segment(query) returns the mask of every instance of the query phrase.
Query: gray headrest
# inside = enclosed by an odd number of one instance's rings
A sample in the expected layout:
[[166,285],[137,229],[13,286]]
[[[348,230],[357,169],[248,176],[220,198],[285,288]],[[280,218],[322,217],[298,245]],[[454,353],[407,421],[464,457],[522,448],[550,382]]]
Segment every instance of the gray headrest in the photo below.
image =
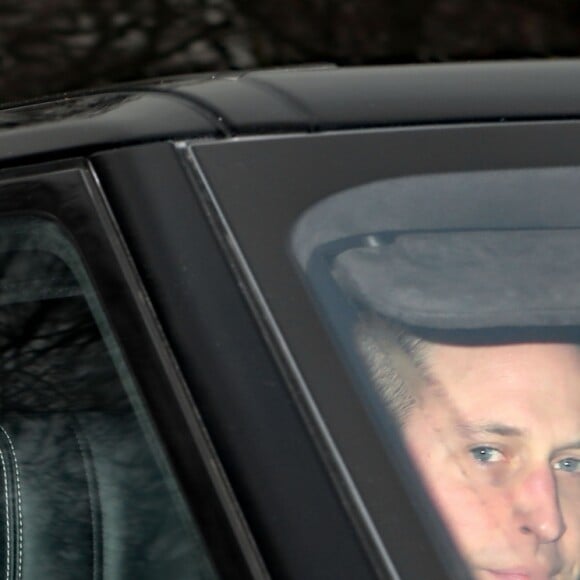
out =
[[388,244],[351,249],[339,254],[334,263],[334,275],[347,290],[384,315],[412,325],[443,329],[465,329],[504,326],[580,326],[580,230],[502,231],[483,231],[401,234]]

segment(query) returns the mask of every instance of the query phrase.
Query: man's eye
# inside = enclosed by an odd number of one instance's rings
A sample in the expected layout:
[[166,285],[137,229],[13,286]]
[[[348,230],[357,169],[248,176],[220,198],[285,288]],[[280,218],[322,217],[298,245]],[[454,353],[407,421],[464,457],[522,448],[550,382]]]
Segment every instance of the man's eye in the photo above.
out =
[[503,458],[503,453],[499,450],[495,448],[487,446],[477,446],[469,450],[470,453],[475,460],[480,463],[495,463],[500,462]]
[[561,471],[572,473],[580,473],[580,459],[574,458],[565,458],[558,461],[554,464],[555,469]]

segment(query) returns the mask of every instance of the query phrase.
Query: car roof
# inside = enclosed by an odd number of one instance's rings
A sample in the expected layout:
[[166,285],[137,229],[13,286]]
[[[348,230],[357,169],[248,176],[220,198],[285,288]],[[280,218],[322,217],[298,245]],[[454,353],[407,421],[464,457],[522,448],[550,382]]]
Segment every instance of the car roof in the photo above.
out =
[[436,64],[338,68],[331,65],[199,75],[146,81],[95,91],[9,106],[0,109],[0,158],[3,162],[43,154],[56,154],[73,149],[83,151],[170,138],[214,138],[294,132],[298,133],[438,123],[577,118],[580,114],[580,60],[544,60],[486,63]]

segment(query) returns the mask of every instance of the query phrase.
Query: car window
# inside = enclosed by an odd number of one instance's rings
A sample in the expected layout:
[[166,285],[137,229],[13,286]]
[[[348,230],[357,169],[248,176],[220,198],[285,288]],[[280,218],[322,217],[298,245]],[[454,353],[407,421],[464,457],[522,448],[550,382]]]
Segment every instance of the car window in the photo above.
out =
[[184,502],[136,384],[130,374],[89,277],[69,238],[52,221],[35,217],[1,218],[0,224],[0,355],[2,376],[0,398],[0,573],[11,579],[135,578],[144,579],[212,579],[217,578],[196,525]]
[[[545,208],[545,199],[548,194],[568,204],[575,196],[577,170],[557,168],[411,177],[373,183],[333,195],[301,215],[293,234],[293,250],[326,323],[388,448],[390,438],[397,435],[406,447],[422,483],[474,578],[543,578],[578,579],[580,571],[580,261],[576,251],[580,233],[566,215],[558,219]],[[455,217],[438,223],[428,198],[438,192],[438,204],[457,211]],[[474,210],[485,197],[498,204],[488,217]],[[523,191],[528,196],[524,206],[515,202]],[[521,223],[510,228],[510,217]]]

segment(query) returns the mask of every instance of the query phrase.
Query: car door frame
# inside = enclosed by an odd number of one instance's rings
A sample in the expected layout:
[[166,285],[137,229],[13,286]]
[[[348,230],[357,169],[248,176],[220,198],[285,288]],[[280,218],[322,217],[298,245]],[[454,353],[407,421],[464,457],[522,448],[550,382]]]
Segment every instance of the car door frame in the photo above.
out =
[[168,346],[164,333],[148,300],[141,281],[91,164],[81,157],[45,163],[6,170],[0,172],[0,217],[35,216],[56,222],[79,253],[128,366],[140,389],[181,491],[200,529],[210,556],[220,576],[226,578],[264,578],[268,576],[203,423],[196,405]]
[[[467,574],[425,493],[419,488],[419,479],[399,443],[378,433],[369,411],[357,396],[347,369],[326,328],[291,251],[291,232],[304,211],[337,193],[381,180],[475,171],[569,166],[576,167],[580,164],[580,123],[573,120],[437,124],[379,129],[339,131],[192,143],[181,145],[202,199],[214,222],[214,228],[240,278],[252,308],[289,379],[289,387],[321,444],[321,453],[338,476],[335,480],[368,546],[372,546],[383,570],[394,568],[401,577],[462,577]],[[440,227],[460,227],[466,213],[451,219],[454,208],[436,204],[436,200],[426,208],[416,208],[417,221],[430,219]],[[480,222],[508,228],[528,223],[516,213],[491,217],[483,211]],[[566,215],[565,208],[555,218],[553,208],[546,219],[560,223],[580,225],[580,217]],[[413,230],[413,209],[409,209],[409,229]],[[412,556],[420,545],[422,559]],[[390,448],[390,460],[385,460],[385,448]]]

